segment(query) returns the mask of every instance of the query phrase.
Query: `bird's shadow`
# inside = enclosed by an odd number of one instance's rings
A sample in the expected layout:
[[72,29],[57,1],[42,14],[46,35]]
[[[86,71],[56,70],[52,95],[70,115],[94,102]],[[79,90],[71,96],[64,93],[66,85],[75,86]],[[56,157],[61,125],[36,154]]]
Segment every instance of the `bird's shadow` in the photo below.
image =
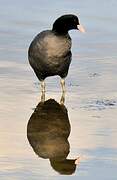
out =
[[76,163],[75,163],[77,159],[67,159],[67,157],[70,151],[70,145],[68,139],[71,129],[67,110],[65,106],[63,104],[61,105],[58,103],[53,99],[50,99],[42,103],[41,101],[38,105],[35,110],[31,116],[28,122],[27,129],[27,136],[28,140],[34,151],[38,156],[45,159],[49,159],[51,165],[53,169],[61,174],[64,174],[69,175],[75,172],[76,167]]

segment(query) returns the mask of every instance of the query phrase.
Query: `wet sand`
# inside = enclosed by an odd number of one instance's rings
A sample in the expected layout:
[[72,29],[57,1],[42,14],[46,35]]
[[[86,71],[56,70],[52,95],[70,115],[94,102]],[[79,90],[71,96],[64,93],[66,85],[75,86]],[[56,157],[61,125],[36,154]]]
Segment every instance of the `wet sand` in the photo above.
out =
[[[102,180],[106,179],[111,180],[116,180],[117,176],[116,170],[117,168],[117,123],[116,119],[117,113],[117,55],[116,51],[117,43],[116,39],[117,35],[117,26],[115,22],[117,18],[116,6],[117,2],[114,0],[110,2],[104,1],[95,1],[89,0],[86,2],[82,1],[73,3],[72,1],[47,2],[35,0],[33,1],[18,2],[5,0],[7,1],[1,2],[0,11],[1,20],[0,25],[0,37],[1,41],[0,48],[0,98],[1,102],[0,109],[0,180],[20,179],[24,180],[29,179],[39,180],[54,179],[69,179],[71,178],[83,180],[85,179],[89,180],[98,179]],[[39,83],[28,63],[27,56],[27,50],[30,42],[35,35],[43,29],[48,29],[52,23],[58,16],[69,12],[80,13],[80,17],[81,21],[85,26],[87,33],[83,35],[75,31],[70,32],[73,43],[72,49],[73,55],[72,62],[68,76],[66,80],[66,86],[67,90],[66,94],[65,107],[68,112],[68,116],[71,129],[68,139],[70,146],[70,151],[67,158],[71,160],[80,156],[80,163],[78,164],[74,173],[68,176],[61,174],[52,167],[48,158],[45,159],[36,155],[29,143],[27,137],[27,127],[29,120],[40,100],[41,93]],[[46,80],[46,100],[51,98],[59,102],[61,95],[61,91],[59,81],[59,77],[51,77]]]

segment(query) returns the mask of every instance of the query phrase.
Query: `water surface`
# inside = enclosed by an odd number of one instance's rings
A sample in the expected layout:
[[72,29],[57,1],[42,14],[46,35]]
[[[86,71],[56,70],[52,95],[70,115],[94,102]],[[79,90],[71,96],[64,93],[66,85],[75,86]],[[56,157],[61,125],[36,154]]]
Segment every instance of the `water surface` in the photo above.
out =
[[[31,0],[29,1],[1,0],[0,3],[0,64],[0,101],[1,99],[0,111],[0,180],[9,180],[13,179],[20,180],[28,180],[64,179],[97,180],[117,180],[117,123],[116,119],[117,115],[117,53],[116,49],[117,45],[117,12],[116,10],[117,4],[116,0],[102,0],[72,1],[68,0],[52,1]],[[67,90],[65,106],[68,112],[68,118],[70,126],[70,130],[65,141],[69,146],[69,152],[66,158],[72,160],[80,156],[80,162],[76,167],[74,172],[68,175],[61,173],[52,167],[49,158],[44,159],[34,152],[27,138],[27,127],[29,120],[40,100],[40,89],[38,81],[28,63],[27,56],[27,52],[29,44],[36,34],[42,30],[51,28],[53,22],[59,15],[69,13],[80,14],[80,20],[87,30],[85,35],[75,31],[71,31],[73,58],[69,73],[66,82]],[[59,102],[61,95],[59,81],[59,77],[51,77],[46,80],[47,85],[46,100],[52,98]]]

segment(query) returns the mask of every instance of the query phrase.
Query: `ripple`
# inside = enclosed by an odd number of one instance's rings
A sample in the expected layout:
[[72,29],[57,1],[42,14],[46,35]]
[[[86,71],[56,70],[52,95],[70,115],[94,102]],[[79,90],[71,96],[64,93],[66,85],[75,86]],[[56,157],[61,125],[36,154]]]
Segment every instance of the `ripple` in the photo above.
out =
[[104,110],[108,108],[112,108],[111,109],[115,107],[117,107],[117,100],[101,99],[103,100],[93,100],[86,103],[87,104],[80,108],[91,110]]

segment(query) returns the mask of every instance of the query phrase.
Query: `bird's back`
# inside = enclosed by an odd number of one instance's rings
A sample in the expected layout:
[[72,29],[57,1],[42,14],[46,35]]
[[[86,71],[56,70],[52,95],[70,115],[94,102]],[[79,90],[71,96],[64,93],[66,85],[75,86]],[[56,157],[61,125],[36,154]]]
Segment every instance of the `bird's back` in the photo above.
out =
[[29,49],[28,55],[30,64],[34,70],[36,74],[39,79],[40,80],[44,79],[48,76],[56,75],[60,75],[61,77],[65,77],[67,74],[71,60],[71,39],[69,35],[58,35],[53,32],[54,31],[48,30],[40,33],[35,37],[30,46]]

